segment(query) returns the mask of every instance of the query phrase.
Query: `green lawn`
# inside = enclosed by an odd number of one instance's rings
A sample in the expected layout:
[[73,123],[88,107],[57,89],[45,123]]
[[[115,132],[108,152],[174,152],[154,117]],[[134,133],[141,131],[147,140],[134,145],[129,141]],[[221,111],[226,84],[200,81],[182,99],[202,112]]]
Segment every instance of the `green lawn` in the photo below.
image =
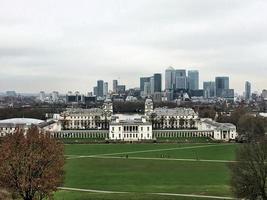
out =
[[[82,145],[74,144],[65,146],[66,155],[85,155],[114,154],[107,158],[82,158],[68,157],[73,159],[67,159],[65,167],[66,173],[64,187],[101,190],[132,192],[128,194],[104,194],[84,192],[77,192],[61,191],[55,194],[55,199],[134,199],[132,200],[141,199],[196,199],[192,198],[163,196],[149,195],[144,193],[170,193],[193,194],[223,196],[232,196],[229,185],[229,171],[226,163],[222,162],[202,162],[197,159],[216,160],[234,160],[234,155],[235,149],[239,146],[236,144],[205,144],[200,144],[94,144]],[[162,156],[170,158],[195,159],[195,161],[181,161],[164,159],[158,160],[149,159],[150,158],[161,158]],[[136,159],[133,157],[142,157],[149,158],[145,160]],[[150,152],[144,152],[142,151],[153,150]],[[128,159],[124,156],[128,154]]]
[[[165,196],[151,195],[140,193],[120,194],[104,194],[94,193],[82,192],[64,191],[60,191],[56,193],[55,198],[57,200],[207,200],[204,198],[182,197],[172,196]],[[211,199],[206,199],[209,200]]]
[[132,144],[124,143],[122,144],[73,144],[65,145],[65,154],[68,155],[88,155],[105,154],[116,153],[125,152],[138,151],[156,149],[176,148],[178,147],[193,146],[214,145],[216,144],[208,144],[210,143],[203,144],[199,144],[197,143],[193,144],[187,143],[183,144],[177,143],[179,144],[162,144],[158,143],[152,144],[154,143],[148,144]]

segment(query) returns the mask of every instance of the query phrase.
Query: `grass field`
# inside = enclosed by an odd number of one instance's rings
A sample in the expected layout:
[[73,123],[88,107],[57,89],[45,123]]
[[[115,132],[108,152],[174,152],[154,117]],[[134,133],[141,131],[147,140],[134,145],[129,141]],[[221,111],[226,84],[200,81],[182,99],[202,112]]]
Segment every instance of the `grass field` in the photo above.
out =
[[64,187],[107,191],[130,192],[125,194],[112,194],[70,191],[61,191],[56,193],[55,199],[130,199],[136,200],[137,199],[171,199],[201,199],[194,197],[162,196],[150,193],[194,194],[197,195],[222,196],[228,197],[232,196],[229,185],[229,171],[227,166],[228,162],[234,160],[234,153],[238,145],[236,144],[199,144],[81,144],[83,145],[75,144],[66,145],[65,148],[67,159],[65,167],[66,173]]

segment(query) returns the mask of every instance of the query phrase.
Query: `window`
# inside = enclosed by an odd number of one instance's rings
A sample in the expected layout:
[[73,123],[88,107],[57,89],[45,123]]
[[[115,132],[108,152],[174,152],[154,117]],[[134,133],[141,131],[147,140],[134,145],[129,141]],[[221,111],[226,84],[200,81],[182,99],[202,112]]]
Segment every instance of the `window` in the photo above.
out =
[[147,127],[147,131],[149,131],[149,127]]
[[143,127],[141,127],[141,131],[143,131]]
[[121,131],[121,127],[119,127],[119,131]]
[[112,127],[112,131],[114,131],[114,127]]
[[112,134],[112,138],[114,138],[114,134]]
[[121,134],[119,134],[119,138],[121,138]]

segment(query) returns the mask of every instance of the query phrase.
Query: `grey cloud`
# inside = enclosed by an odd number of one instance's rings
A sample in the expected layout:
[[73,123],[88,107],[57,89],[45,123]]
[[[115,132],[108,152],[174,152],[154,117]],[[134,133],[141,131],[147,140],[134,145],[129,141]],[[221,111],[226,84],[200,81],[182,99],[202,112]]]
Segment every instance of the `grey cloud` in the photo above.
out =
[[[4,6],[0,8],[0,73],[5,74],[6,78],[1,80],[0,89],[3,91],[11,87],[15,90],[36,91],[49,89],[58,90],[64,92],[70,89],[80,90],[84,92],[91,90],[97,79],[103,79],[111,82],[112,79],[120,77],[120,81],[132,87],[138,86],[139,76],[150,75],[156,72],[163,72],[167,66],[200,69],[201,80],[213,80],[215,75],[229,75],[234,88],[242,93],[244,80],[250,80],[256,89],[262,89],[267,86],[267,82],[262,78],[262,74],[266,73],[267,24],[266,1],[260,0],[253,1],[245,0],[222,0],[218,1],[210,0],[197,1],[193,0],[139,0],[135,1],[127,0],[107,0],[51,1],[28,0],[22,2],[17,0],[5,1]],[[21,84],[22,80],[31,80],[37,83],[33,85]]]

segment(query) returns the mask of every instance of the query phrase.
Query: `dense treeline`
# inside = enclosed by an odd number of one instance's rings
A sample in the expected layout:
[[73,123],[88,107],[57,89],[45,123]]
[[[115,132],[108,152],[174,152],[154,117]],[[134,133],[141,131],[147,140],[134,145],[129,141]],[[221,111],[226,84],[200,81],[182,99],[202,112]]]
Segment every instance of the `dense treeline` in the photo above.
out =
[[63,111],[64,109],[65,108],[53,107],[35,107],[31,108],[6,108],[0,109],[0,120],[4,119],[13,118],[33,118],[40,119],[44,120],[46,117],[46,113],[58,113]]
[[113,109],[114,113],[143,113],[144,111],[144,102],[114,102],[113,105]]

